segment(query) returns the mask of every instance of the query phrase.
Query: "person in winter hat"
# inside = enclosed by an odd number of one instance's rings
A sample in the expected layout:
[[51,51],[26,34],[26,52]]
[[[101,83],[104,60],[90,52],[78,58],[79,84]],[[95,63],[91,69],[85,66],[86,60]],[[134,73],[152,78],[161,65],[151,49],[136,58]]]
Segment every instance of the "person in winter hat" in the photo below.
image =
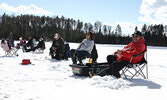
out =
[[[137,31],[135,31],[133,35],[132,33],[132,42],[131,42],[121,50],[117,50],[113,55],[109,55],[107,56],[107,60],[110,66],[109,68],[98,73],[97,75],[103,76],[106,75],[112,75],[118,78],[122,77],[121,76],[119,72],[122,69],[131,62],[133,64],[137,63],[141,61],[144,55],[144,53],[141,55],[137,57],[133,57],[132,59],[130,58],[134,55],[137,55],[145,51],[146,47],[144,37],[143,37],[141,32]],[[90,76],[92,76],[91,74]]]
[[23,41],[24,42],[22,38],[22,37],[19,38],[20,42],[20,45],[23,45]]
[[50,49],[50,51],[49,55],[51,55],[52,59],[60,60],[63,59],[63,55],[65,50],[65,47],[63,37],[62,39],[59,33],[57,33],[54,35],[54,39],[52,45]]
[[19,39],[19,41],[21,42],[17,43],[17,48],[21,48],[19,47],[23,46],[24,41],[23,40],[21,36]]

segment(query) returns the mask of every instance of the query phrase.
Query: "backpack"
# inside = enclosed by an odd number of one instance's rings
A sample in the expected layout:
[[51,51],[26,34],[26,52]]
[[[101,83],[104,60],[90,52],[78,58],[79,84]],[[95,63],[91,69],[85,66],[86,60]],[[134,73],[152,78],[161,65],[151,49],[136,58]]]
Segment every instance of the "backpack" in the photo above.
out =
[[96,50],[96,46],[95,43],[92,51],[91,50],[91,54],[90,58],[93,58],[93,62],[97,62],[96,61],[98,57],[97,48]]

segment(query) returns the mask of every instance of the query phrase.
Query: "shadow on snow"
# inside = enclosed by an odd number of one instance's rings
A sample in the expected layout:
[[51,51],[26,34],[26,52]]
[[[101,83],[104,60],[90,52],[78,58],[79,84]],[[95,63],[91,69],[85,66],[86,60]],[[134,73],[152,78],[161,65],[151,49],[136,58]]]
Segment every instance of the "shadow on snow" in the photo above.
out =
[[148,80],[140,79],[128,79],[128,82],[129,80],[132,84],[129,86],[146,86],[150,89],[160,89],[162,86],[158,84]]

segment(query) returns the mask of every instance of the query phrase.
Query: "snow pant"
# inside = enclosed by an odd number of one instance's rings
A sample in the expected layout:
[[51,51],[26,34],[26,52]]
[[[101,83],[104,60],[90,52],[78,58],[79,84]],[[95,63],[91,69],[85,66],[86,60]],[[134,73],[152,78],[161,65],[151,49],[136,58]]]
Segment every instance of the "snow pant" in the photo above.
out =
[[96,75],[103,76],[108,75],[112,75],[118,78],[121,77],[120,73],[118,72],[124,68],[124,66],[125,66],[129,64],[129,62],[124,60],[120,61],[118,61],[116,60],[116,56],[112,55],[108,55],[107,58],[108,64],[109,62],[109,67],[103,70]]
[[23,44],[23,48],[22,49],[24,53],[26,49],[26,44]]
[[25,51],[27,52],[34,51],[39,48],[42,48],[38,46],[37,46],[35,47],[34,47],[30,49],[26,49]]
[[26,44],[23,48],[24,48],[24,51],[28,50],[27,47],[31,49],[34,47]]
[[51,46],[50,50],[50,54],[52,58],[52,59],[61,60],[63,56],[63,53],[60,52],[60,49],[57,48],[56,50],[53,50]]
[[67,61],[70,56],[71,58],[71,52],[72,51],[69,50],[65,51],[65,57],[64,57]]
[[81,64],[82,62],[82,60],[87,57],[90,57],[90,54],[86,51],[80,51],[73,49],[71,49],[71,58],[73,62],[73,64],[76,64],[78,59]]
[[18,43],[17,44],[17,48],[20,49],[23,45],[24,44]]

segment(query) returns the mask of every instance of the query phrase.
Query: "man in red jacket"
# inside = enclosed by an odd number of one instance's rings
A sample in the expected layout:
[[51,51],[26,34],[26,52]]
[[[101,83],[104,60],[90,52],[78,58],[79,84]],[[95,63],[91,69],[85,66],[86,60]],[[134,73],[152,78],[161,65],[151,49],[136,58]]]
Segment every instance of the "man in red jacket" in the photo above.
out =
[[122,68],[130,63],[134,64],[140,62],[142,59],[144,55],[144,54],[141,55],[137,57],[134,57],[132,58],[133,55],[136,55],[141,53],[145,51],[146,48],[145,43],[144,37],[143,37],[141,32],[137,31],[135,31],[133,35],[132,33],[132,42],[130,43],[121,50],[117,50],[114,54],[115,55],[109,55],[107,56],[107,60],[110,65],[110,67],[108,69],[104,70],[97,74],[98,75],[102,76],[107,75],[112,75],[118,78],[122,77],[121,76],[119,72]]

